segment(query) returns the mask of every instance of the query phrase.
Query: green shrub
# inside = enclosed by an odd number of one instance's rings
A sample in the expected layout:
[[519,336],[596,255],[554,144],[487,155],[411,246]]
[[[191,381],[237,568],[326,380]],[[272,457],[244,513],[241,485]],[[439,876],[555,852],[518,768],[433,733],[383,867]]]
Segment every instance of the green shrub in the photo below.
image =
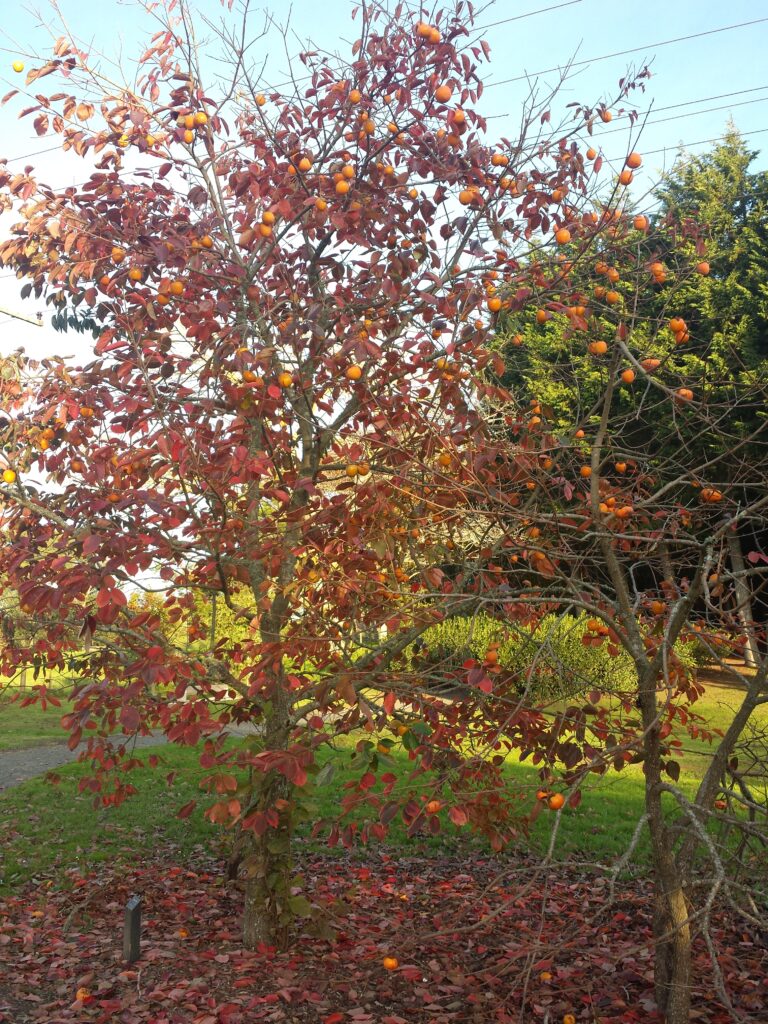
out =
[[[498,664],[518,678],[518,689],[522,692],[527,689],[536,698],[562,698],[593,688],[615,691],[632,691],[635,683],[635,670],[631,659],[625,651],[611,652],[609,643],[605,640],[598,646],[587,646],[581,641],[587,630],[588,616],[582,615],[548,615],[534,628],[505,623],[485,615],[452,619],[431,628],[423,634],[421,646],[408,650],[410,660],[427,658],[435,670],[441,667],[447,674],[457,671],[468,658],[484,659],[491,644],[498,645]],[[677,646],[676,654],[689,668],[695,664],[695,644],[691,642]]]

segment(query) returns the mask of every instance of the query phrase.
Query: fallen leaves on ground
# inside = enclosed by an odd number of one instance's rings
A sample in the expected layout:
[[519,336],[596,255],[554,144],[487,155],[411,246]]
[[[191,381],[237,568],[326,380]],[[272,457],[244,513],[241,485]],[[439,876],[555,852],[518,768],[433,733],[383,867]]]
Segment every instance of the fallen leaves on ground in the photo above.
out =
[[[289,952],[243,950],[238,942],[242,892],[224,880],[220,864],[201,854],[184,868],[159,853],[153,861],[132,869],[105,866],[84,878],[73,868],[66,882],[38,879],[0,905],[0,1021],[16,1024],[56,1024],[69,1021],[127,1024],[249,1024],[260,1021],[304,1024],[510,1024],[561,1021],[566,1012],[589,1024],[652,1024],[661,1020],[654,1003],[649,886],[642,881],[621,882],[611,900],[608,881],[561,864],[546,877],[535,860],[500,861],[451,857],[393,859],[382,852],[335,857],[305,856],[300,863],[303,892],[315,910],[314,920],[334,929],[331,938],[298,932]],[[768,950],[736,920],[721,912],[712,928],[727,989],[743,1021],[765,1022],[768,1003]],[[713,974],[703,942],[697,942],[693,1020],[702,1024],[725,1024],[733,1019],[714,991]],[[144,898],[141,960],[129,965],[122,961],[122,924],[125,901],[137,892]],[[384,970],[383,956],[398,958],[396,970]]]

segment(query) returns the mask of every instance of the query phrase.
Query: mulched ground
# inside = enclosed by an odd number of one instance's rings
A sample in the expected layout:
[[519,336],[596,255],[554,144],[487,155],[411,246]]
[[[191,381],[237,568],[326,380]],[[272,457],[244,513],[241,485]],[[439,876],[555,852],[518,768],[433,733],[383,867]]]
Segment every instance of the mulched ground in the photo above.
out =
[[[315,908],[318,924],[335,928],[333,938],[299,934],[288,953],[242,951],[238,937],[242,893],[222,879],[221,866],[204,854],[184,869],[173,863],[171,850],[136,869],[116,868],[83,877],[72,870],[63,889],[51,880],[32,880],[24,892],[0,902],[0,1021],[10,1024],[62,1024],[70,1021],[127,1024],[249,1024],[260,1021],[310,1024],[559,1024],[568,1012],[581,1024],[656,1024],[660,1019],[654,1004],[648,884],[641,882],[622,883],[611,902],[606,881],[560,864],[546,882],[533,860],[507,861],[445,857],[392,859],[381,853],[302,857],[303,891]],[[713,929],[720,967],[739,1019],[720,1004],[714,990],[712,969],[703,942],[697,942],[693,1021],[708,1024],[768,1021],[768,949],[742,925],[722,913]],[[136,891],[144,897],[144,927],[140,961],[128,966],[121,960],[121,927],[124,902]],[[395,956],[400,963],[393,972],[383,969],[383,956]]]

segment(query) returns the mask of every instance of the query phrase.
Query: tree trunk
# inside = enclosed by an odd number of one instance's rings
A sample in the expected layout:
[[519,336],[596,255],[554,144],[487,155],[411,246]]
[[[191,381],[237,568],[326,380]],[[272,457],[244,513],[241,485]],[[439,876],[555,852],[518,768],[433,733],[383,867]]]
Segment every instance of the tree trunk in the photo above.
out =
[[737,616],[742,629],[745,641],[744,654],[744,660],[746,665],[753,668],[758,665],[760,656],[754,631],[754,623],[752,611],[752,597],[747,575],[747,570],[738,533],[728,529],[726,533],[727,542],[731,566],[734,576],[734,588],[737,607]]
[[[279,820],[277,827],[268,826],[261,836],[251,833],[245,838],[241,868],[245,881],[243,928],[243,943],[246,948],[255,949],[261,944],[282,947],[286,945],[291,916],[289,903],[293,862],[291,844],[292,830],[291,799],[293,786],[281,772],[271,771],[258,777],[256,795],[248,811],[277,812]],[[286,748],[290,733],[290,699],[281,673],[267,707],[264,730],[264,750],[279,751]]]
[[688,920],[689,915],[682,875],[674,853],[672,839],[665,821],[661,790],[663,763],[655,679],[649,669],[639,674],[639,699],[643,718],[644,740],[645,803],[651,842],[654,883],[653,933],[655,952],[655,993],[657,1003],[666,1024],[688,1024],[690,1008],[691,964],[691,930]]
[[[292,866],[290,809],[280,812],[280,825],[276,828],[268,828],[262,836],[249,835],[245,844],[245,854],[241,866],[245,879],[243,926],[243,944],[248,949],[255,950],[262,944],[282,948],[286,946],[291,915],[289,906]],[[260,805],[269,809],[277,799],[289,800],[291,786],[284,777],[271,772],[264,780]]]
[[688,922],[689,912],[687,900],[671,853],[665,851],[660,864],[654,854],[655,891],[654,902],[653,929],[655,945],[655,991],[657,1004],[664,1016],[665,1024],[688,1024],[690,1012],[691,966],[691,930]]

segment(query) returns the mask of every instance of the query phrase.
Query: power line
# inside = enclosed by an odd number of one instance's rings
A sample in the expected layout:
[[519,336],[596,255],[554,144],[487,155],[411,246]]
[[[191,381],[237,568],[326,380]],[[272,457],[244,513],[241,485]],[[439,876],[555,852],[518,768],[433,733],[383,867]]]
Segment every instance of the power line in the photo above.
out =
[[[736,103],[706,108],[690,112],[685,116],[690,117],[725,110],[729,110],[747,105],[768,101],[768,96],[737,102]],[[646,121],[640,126],[643,128],[671,121],[678,120],[677,116],[662,118]],[[600,138],[606,135],[626,131],[626,128],[618,127],[599,132],[590,138]]]
[[12,162],[18,162],[29,158],[58,150],[61,151],[61,146],[53,146],[47,148],[18,156],[7,158],[0,158],[0,164]]
[[[644,157],[668,152],[671,150],[686,150],[691,147],[721,142],[729,137],[726,135],[716,137],[687,143],[679,143],[674,146],[668,146],[642,152]],[[768,132],[768,128],[764,128],[738,133],[740,138]],[[609,162],[613,162],[625,159],[626,153],[619,157],[605,158]]]
[[[768,89],[768,84],[761,86],[748,88],[726,93],[682,102],[668,105],[661,107],[652,107],[645,111],[639,112],[641,115],[661,112],[697,104],[703,102],[708,102],[729,97],[742,95],[753,92]],[[623,117],[629,115],[619,115]]]
[[[702,97],[696,99],[668,105],[661,107],[651,107],[646,110],[637,112],[639,116],[643,116],[694,105],[728,97],[737,96],[768,89],[768,84],[762,86],[749,88],[712,96]],[[488,115],[487,121],[508,118],[508,114]],[[629,119],[630,113],[615,116],[617,120]],[[598,134],[608,134],[614,131],[624,129],[609,129]],[[712,108],[715,109],[727,109],[731,106],[739,106],[744,104],[727,105],[723,108]],[[753,102],[761,102],[765,98],[756,98]],[[701,112],[694,111],[691,116]]]
[[616,57],[623,56],[660,47],[733,30],[758,24],[768,22],[768,17],[763,18],[687,35],[627,49],[588,59],[554,67],[486,84],[485,89],[488,89],[520,81],[561,70],[565,67],[572,68],[585,66]]
[[555,10],[571,6],[583,2],[583,0],[566,0],[566,2],[559,3],[548,7],[535,10],[475,27],[472,30],[473,32],[484,31],[490,28],[518,21],[542,13],[548,13]]

